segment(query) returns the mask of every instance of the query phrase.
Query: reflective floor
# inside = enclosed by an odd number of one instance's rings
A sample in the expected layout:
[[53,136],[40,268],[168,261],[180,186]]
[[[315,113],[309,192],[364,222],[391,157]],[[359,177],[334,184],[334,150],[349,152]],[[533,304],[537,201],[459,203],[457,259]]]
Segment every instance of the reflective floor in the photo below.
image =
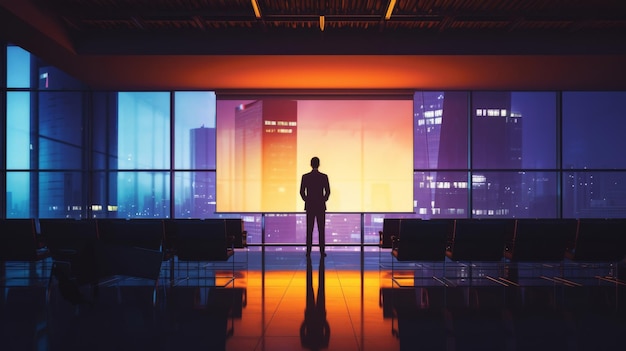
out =
[[236,251],[234,262],[216,264],[164,263],[155,296],[151,281],[118,277],[102,284],[96,291],[89,286],[80,288],[80,296],[72,296],[54,279],[48,301],[46,293],[51,261],[31,267],[22,263],[6,263],[0,297],[0,350],[386,350],[612,350],[624,348],[626,334],[625,287],[610,280],[616,267],[603,265],[567,266],[466,263],[400,263],[392,261],[388,251],[379,252],[378,248],[330,250],[325,258],[315,251],[308,260],[301,247],[269,247]]

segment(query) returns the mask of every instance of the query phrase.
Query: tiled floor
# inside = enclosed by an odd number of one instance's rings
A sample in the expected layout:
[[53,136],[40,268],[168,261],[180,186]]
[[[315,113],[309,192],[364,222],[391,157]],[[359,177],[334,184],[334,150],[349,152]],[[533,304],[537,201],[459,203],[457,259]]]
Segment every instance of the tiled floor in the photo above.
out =
[[[168,264],[164,264],[155,305],[153,305],[153,288],[142,281],[128,280],[100,287],[96,300],[73,305],[61,295],[58,283],[51,290],[50,301],[46,302],[46,287],[50,264],[30,271],[27,265],[8,263],[0,300],[0,350],[350,350],[615,350],[625,348],[626,322],[623,287],[600,279],[608,273],[607,267],[588,267],[566,270],[545,266],[517,270],[498,264],[469,266],[459,263],[392,265],[389,253],[372,249],[331,250],[324,259],[315,251],[308,261],[300,247],[269,247],[238,251],[235,255],[236,279],[225,287],[217,288],[208,286],[226,282],[224,278],[194,279],[198,267],[184,263],[175,264],[175,286],[170,286]],[[233,263],[211,268],[202,272],[226,271]],[[92,300],[91,290],[83,287],[82,292],[86,300]]]

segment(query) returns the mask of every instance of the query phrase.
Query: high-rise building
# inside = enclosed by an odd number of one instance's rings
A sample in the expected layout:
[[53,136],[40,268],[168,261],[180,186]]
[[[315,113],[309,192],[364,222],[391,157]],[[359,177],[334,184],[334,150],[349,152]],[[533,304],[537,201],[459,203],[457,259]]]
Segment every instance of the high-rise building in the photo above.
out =
[[261,209],[266,212],[279,212],[296,207],[299,177],[297,173],[297,102],[292,100],[269,99],[256,101],[247,105],[238,107],[235,113],[235,180],[243,182],[243,190],[240,194],[239,204],[244,204],[243,212]]
[[518,170],[522,168],[522,115],[511,110],[511,92],[489,92],[472,95],[472,168],[479,170],[472,173],[472,199],[474,216],[524,216],[527,205],[520,203],[522,198],[522,183],[517,172],[499,172],[499,170]]
[[215,152],[213,151],[215,146],[215,128],[208,128],[203,127],[190,129],[190,145],[191,169],[195,170],[192,175],[192,206],[190,216],[194,218],[204,218],[211,217],[215,212],[215,186],[213,174],[207,171],[215,168]]
[[[265,212],[282,212],[286,209],[294,209],[297,205],[300,177],[297,173],[297,100],[268,99],[257,101],[238,107],[235,112],[235,181],[237,189],[242,189],[235,200],[242,205],[242,212],[263,210]],[[293,240],[296,225],[294,216],[279,216],[273,233],[266,233],[266,239],[272,242],[289,242]]]

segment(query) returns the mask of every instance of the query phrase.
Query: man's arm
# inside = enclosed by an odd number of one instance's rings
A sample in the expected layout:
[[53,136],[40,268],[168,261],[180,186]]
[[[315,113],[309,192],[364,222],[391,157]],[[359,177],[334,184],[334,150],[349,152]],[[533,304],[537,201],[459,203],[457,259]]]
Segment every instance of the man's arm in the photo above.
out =
[[325,201],[328,201],[330,194],[330,189],[329,180],[327,175],[325,175],[324,180],[325,182],[324,187]]
[[300,195],[303,200],[306,201],[306,194],[305,179],[304,174],[301,179],[300,191]]

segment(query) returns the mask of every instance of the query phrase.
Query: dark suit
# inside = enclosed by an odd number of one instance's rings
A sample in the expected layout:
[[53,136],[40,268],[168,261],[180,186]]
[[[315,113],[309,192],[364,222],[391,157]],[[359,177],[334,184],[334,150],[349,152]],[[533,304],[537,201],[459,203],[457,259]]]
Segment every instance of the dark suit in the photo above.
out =
[[325,220],[326,202],[329,198],[330,192],[329,180],[327,175],[318,171],[317,169],[313,169],[312,171],[303,175],[300,190],[300,194],[305,203],[305,208],[307,220],[307,251],[310,252],[312,244],[312,236],[314,224],[317,220],[319,239],[320,251],[324,252],[325,240]]

